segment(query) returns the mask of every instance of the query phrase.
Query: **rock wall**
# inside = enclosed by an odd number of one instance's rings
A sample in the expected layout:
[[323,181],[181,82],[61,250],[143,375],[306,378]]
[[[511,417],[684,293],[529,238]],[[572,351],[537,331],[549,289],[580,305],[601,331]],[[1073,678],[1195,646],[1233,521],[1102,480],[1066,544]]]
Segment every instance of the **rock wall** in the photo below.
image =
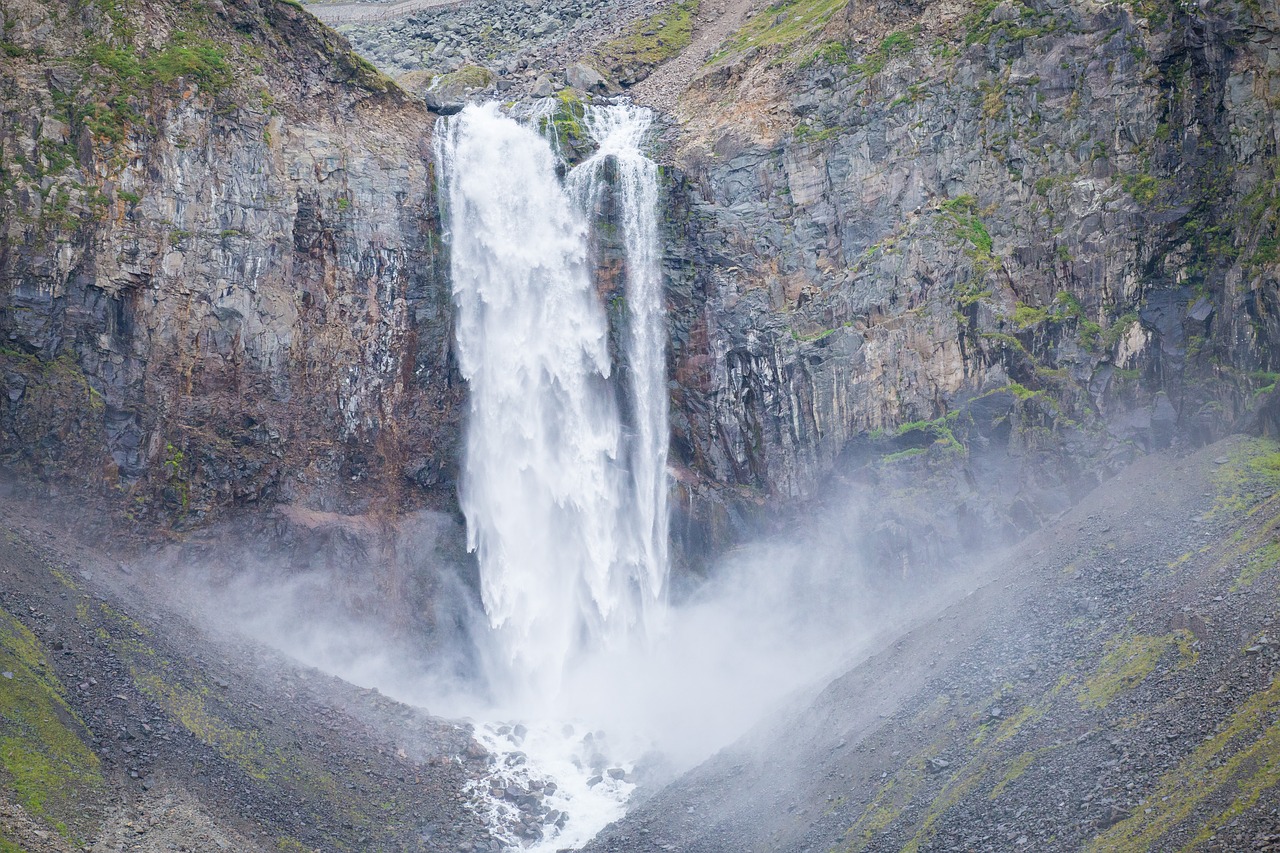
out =
[[1272,5],[1247,2],[1097,4],[1062,0],[840,4],[789,0],[757,14],[721,47],[684,97],[670,209],[675,449],[684,466],[680,478],[681,534],[691,552],[736,536],[777,507],[833,494],[833,472],[879,498],[906,498],[894,509],[938,535],[888,538],[884,546],[907,562],[945,559],[940,543],[1031,530],[1138,453],[1176,443],[1197,443],[1258,422],[1276,380],[1280,103],[1280,19]]
[[195,6],[163,2],[43,3],[18,1],[5,6],[0,109],[0,449],[7,464],[51,482],[91,485],[132,518],[181,526],[209,519],[231,505],[286,500],[343,512],[452,502],[460,390],[450,371],[450,298],[439,249],[430,155],[431,116],[297,6],[283,0],[232,0]]

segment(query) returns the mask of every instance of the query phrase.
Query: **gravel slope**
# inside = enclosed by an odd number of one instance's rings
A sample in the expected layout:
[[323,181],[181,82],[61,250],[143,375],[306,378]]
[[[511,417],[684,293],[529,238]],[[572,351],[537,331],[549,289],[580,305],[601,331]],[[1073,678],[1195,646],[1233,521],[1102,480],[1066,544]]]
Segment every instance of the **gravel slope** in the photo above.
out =
[[1276,849],[1280,774],[1280,699],[1275,632],[1280,520],[1280,456],[1274,443],[1235,437],[1186,457],[1156,454],[1138,463],[993,566],[987,582],[920,623],[836,680],[812,704],[772,720],[657,795],[591,843],[590,851],[1065,850]]
[[496,849],[462,793],[466,782],[485,765],[468,729],[297,664],[259,645],[212,636],[155,603],[137,570],[67,536],[56,509],[9,498],[0,506],[0,760],[0,837],[27,853],[57,853],[82,848],[98,851],[283,851],[378,850],[448,851]]

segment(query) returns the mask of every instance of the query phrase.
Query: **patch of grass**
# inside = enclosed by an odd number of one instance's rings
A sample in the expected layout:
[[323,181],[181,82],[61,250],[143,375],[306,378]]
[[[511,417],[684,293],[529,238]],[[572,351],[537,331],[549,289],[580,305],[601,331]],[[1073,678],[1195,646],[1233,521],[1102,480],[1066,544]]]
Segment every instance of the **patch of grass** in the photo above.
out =
[[813,333],[807,334],[798,333],[793,327],[790,331],[792,339],[798,342],[810,343],[822,340],[828,337],[844,326],[841,326],[828,329],[823,329]]
[[882,71],[892,57],[908,54],[915,46],[914,40],[909,34],[901,32],[893,32],[884,37],[876,48],[871,51],[859,62],[849,64],[849,68],[855,72],[865,77],[871,77]]
[[793,130],[793,136],[797,142],[806,144],[819,142],[827,140],[837,135],[841,129],[840,127],[814,128],[806,122],[800,122]]
[[[1099,835],[1085,848],[1090,851],[1124,853],[1177,847],[1186,850],[1204,844],[1215,831],[1255,806],[1263,794],[1280,783],[1280,722],[1275,721],[1280,708],[1280,677],[1263,690],[1253,695],[1238,708],[1215,735],[1204,742],[1161,779],[1153,792],[1125,819]],[[1161,843],[1186,822],[1203,802],[1221,803],[1225,797],[1227,806],[1215,805],[1199,825],[1198,833],[1187,845]]]
[[1157,178],[1148,174],[1127,174],[1120,176],[1121,186],[1133,199],[1144,206],[1152,204],[1158,196],[1162,187],[1162,182]]
[[1169,653],[1176,652],[1176,667],[1179,671],[1193,664],[1199,655],[1190,647],[1194,637],[1188,631],[1183,630],[1164,635],[1136,635],[1114,638],[1108,643],[1107,650],[1093,675],[1084,682],[1077,691],[1077,698],[1084,707],[1096,709],[1103,709],[1123,692],[1136,686],[1148,677]]
[[955,436],[951,425],[960,417],[961,412],[957,410],[930,421],[918,421],[906,423],[898,427],[895,434],[900,437],[913,432],[919,432],[933,438],[933,443],[927,448],[911,448],[882,457],[884,462],[891,462],[900,460],[932,450],[936,450],[950,454],[964,454],[967,447]]
[[92,829],[87,807],[104,789],[98,758],[81,738],[84,725],[67,703],[66,694],[36,636],[8,613],[0,610],[0,670],[13,675],[0,682],[0,767],[19,803],[32,815],[45,819],[64,837],[77,842]]
[[923,455],[927,452],[927,448],[911,448],[886,455],[881,458],[881,462],[885,464],[893,464],[897,462]]
[[738,55],[753,47],[768,49],[780,60],[789,59],[801,49],[812,45],[825,28],[829,20],[848,5],[848,0],[781,0],[762,10],[731,36],[708,60],[709,65],[728,57]]
[[1051,317],[1047,308],[1029,306],[1020,302],[1016,304],[1013,316],[1013,323],[1020,331],[1043,322]]
[[969,244],[966,253],[980,271],[990,270],[996,266],[998,261],[994,254],[994,242],[987,228],[978,215],[978,200],[970,194],[964,194],[943,202],[941,209],[950,219],[954,235]]
[[1034,391],[1016,382],[1012,382],[995,390],[1000,391],[1009,391],[1020,401],[1025,401],[1041,395],[1042,391]]
[[698,0],[684,0],[632,25],[626,34],[601,46],[588,59],[588,63],[607,73],[624,66],[654,66],[676,55],[691,43],[692,38],[693,20],[699,5]]
[[94,44],[89,51],[89,59],[121,81],[129,83],[139,88],[151,88],[157,85],[170,85],[180,78],[185,78],[212,92],[220,91],[231,84],[233,77],[232,68],[221,45],[207,39],[196,38],[183,31],[176,31],[164,49],[154,53],[139,55],[132,46],[114,47],[103,44]]
[[13,842],[4,837],[3,834],[0,834],[0,853],[26,853],[26,851]]
[[963,19],[965,34],[964,43],[968,45],[990,42],[994,37],[1006,41],[1018,41],[1036,38],[1056,32],[1061,26],[1050,11],[1039,11],[1024,3],[1019,3],[1019,15],[1013,19],[995,22],[991,18],[1001,0],[978,0],[972,9]]
[[1228,462],[1217,467],[1210,475],[1215,488],[1215,503],[1209,514],[1212,518],[1222,514],[1235,514],[1251,510],[1263,500],[1270,497],[1280,490],[1280,445],[1269,439],[1246,439],[1227,454]]

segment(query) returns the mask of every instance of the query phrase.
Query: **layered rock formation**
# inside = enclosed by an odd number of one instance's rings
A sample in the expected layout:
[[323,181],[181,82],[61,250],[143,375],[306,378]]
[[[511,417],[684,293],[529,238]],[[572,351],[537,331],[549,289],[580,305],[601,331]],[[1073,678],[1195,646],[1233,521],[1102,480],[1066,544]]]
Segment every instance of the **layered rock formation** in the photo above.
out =
[[[708,57],[677,108],[667,191],[674,432],[683,551],[695,556],[741,534],[771,509],[831,493],[835,474],[902,496],[937,535],[907,542],[891,521],[880,547],[916,563],[938,558],[948,540],[1030,530],[1142,451],[1258,425],[1273,385],[1277,248],[1276,13],[1258,4],[931,3],[842,5],[794,0],[755,13]],[[67,474],[108,488],[131,513],[185,524],[234,503],[300,498],[323,510],[368,509],[373,502],[451,505],[460,393],[448,374],[449,310],[429,175],[429,115],[293,6],[238,2],[191,13],[157,5],[145,32],[109,8],[86,11],[76,35],[61,35],[45,6],[16,6],[7,21],[4,153],[6,444],[10,461],[50,477]],[[502,55],[555,55],[557,68],[524,68],[517,78],[601,72],[603,89],[645,77],[614,54],[664,60],[728,11],[684,5],[633,24],[639,5],[589,29],[605,46],[517,32]],[[470,11],[433,12],[462,35],[433,34],[434,45],[466,41]],[[937,499],[963,511],[945,526],[932,522]],[[503,65],[485,73],[487,86],[520,69]]]
[[[864,487],[904,493],[920,520],[939,528],[937,543],[968,533],[1029,530],[1138,453],[1178,442],[1200,442],[1256,422],[1275,382],[1280,74],[1280,19],[1267,3],[834,3],[795,1],[763,9],[721,47],[684,95],[671,228],[675,446],[685,460],[686,535],[692,543],[721,541],[744,510],[813,497],[835,470],[857,469]],[[939,549],[917,540],[888,543],[909,558],[937,559]],[[935,522],[932,517],[959,505],[961,522]]]
[[255,501],[302,500],[319,509],[362,509],[401,502],[450,504],[459,390],[449,376],[449,294],[441,272],[429,159],[430,115],[297,6],[275,0],[241,0],[207,5],[14,3],[6,6],[0,127],[0,242],[1,432],[6,463],[46,479],[93,485],[128,516],[182,526],[231,506]]

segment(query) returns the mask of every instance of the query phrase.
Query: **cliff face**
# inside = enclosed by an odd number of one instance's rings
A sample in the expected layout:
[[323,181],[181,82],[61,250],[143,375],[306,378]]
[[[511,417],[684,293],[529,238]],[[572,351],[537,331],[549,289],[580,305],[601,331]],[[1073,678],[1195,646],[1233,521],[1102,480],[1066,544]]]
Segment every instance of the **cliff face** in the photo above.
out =
[[[854,479],[864,493],[897,494],[932,534],[911,539],[889,520],[875,547],[911,562],[936,559],[949,541],[1030,530],[1140,452],[1267,424],[1276,338],[1278,47],[1276,10],[1258,3],[1096,5],[1073,0],[847,4],[786,0],[754,14],[717,49],[682,98],[667,189],[677,534],[689,554],[722,544],[761,519],[760,509],[805,503]],[[430,115],[287,1],[202,4],[7,5],[4,22],[0,272],[3,446],[10,466],[97,486],[130,515],[186,525],[238,503],[282,499],[347,512],[403,503],[451,506],[461,390],[449,373],[449,301],[430,180]],[[722,12],[709,6],[693,14],[693,39]]]
[[[839,466],[871,489],[898,493],[943,539],[1031,529],[1137,453],[1178,442],[1199,443],[1240,427],[1262,427],[1276,377],[1280,105],[1280,18],[1272,4],[1246,2],[1097,4],[1064,0],[841,4],[786,0],[757,14],[721,47],[685,94],[671,217],[676,449],[683,457],[684,534],[692,547],[729,537],[742,512],[813,496]],[[940,556],[920,539],[883,542],[905,560]]]
[[449,377],[449,296],[439,259],[434,197],[429,178],[431,116],[303,11],[284,0],[236,0],[193,5],[115,0],[96,4],[18,2],[5,4],[0,106],[0,386],[0,442],[8,464],[52,481],[63,478],[98,488],[130,516],[183,525],[243,502],[301,499],[323,509],[363,509],[376,499],[394,504],[407,492],[448,502],[455,455],[458,390]]

